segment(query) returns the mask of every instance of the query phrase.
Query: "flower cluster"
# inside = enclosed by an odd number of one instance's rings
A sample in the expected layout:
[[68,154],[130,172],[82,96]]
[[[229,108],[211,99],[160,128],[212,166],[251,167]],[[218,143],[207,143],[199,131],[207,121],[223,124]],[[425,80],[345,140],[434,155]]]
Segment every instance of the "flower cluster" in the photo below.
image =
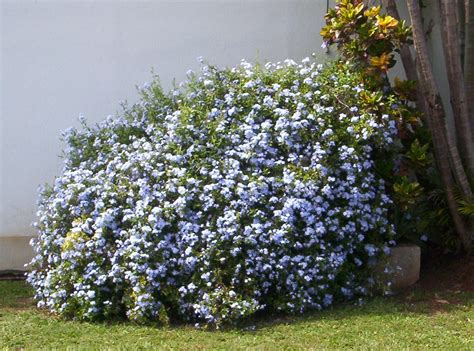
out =
[[294,313],[323,308],[337,301],[367,293],[373,283],[367,267],[386,251],[394,233],[387,216],[391,200],[385,194],[384,181],[377,174],[374,158],[392,147],[396,133],[395,122],[391,116],[364,107],[364,88],[349,65],[340,63],[322,67],[305,58],[300,64],[290,60],[254,66],[244,61],[237,68],[221,70],[203,63],[200,73],[188,72],[188,79],[169,94],[164,94],[156,81],[141,88],[141,102],[125,108],[122,116],[109,118],[97,126],[68,130],[63,134],[67,144],[63,171],[52,186],[42,189],[39,207],[38,238],[33,244],[36,253],[28,279],[35,289],[39,305],[59,314],[87,320],[123,317],[140,322],[166,321],[176,319],[214,324],[242,319],[262,310]]

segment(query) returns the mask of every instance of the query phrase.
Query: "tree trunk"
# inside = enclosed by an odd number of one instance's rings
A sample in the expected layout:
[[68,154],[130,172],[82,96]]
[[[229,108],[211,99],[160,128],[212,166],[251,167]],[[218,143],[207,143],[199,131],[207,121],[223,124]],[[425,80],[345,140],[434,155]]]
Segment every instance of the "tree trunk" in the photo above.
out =
[[464,80],[461,63],[461,54],[458,30],[457,1],[453,0],[439,0],[440,15],[442,24],[441,31],[443,42],[443,47],[446,64],[450,92],[450,96],[459,148],[462,152],[464,163],[470,174],[474,174],[474,147],[469,120],[469,114]]
[[[470,0],[465,0],[465,29],[464,33],[465,37],[464,54],[464,70],[465,86],[467,94],[467,100],[469,115],[471,133],[474,137],[474,1]],[[470,175],[474,177],[474,174]]]
[[466,13],[465,8],[466,4],[464,3],[468,1],[469,0],[455,0],[456,2],[457,7],[457,11],[456,11],[458,19],[457,30],[459,34],[459,38],[461,55],[461,63],[462,67],[464,67],[464,63],[465,41],[465,27],[466,19],[465,17]]
[[[426,101],[421,86],[418,81],[418,77],[415,63],[413,59],[412,54],[408,45],[404,44],[400,50],[400,55],[407,79],[413,81],[417,82],[416,87],[417,108],[422,112],[424,121],[428,124]],[[394,18],[400,20],[399,14],[395,0],[382,0],[383,5],[386,9],[388,14]]]
[[465,250],[470,251],[472,243],[472,236],[470,230],[460,216],[457,203],[455,197],[456,184],[453,178],[453,173],[462,188],[463,196],[465,191],[472,193],[465,173],[459,157],[459,153],[446,125],[445,116],[445,112],[434,75],[429,56],[426,38],[422,23],[422,17],[419,0],[407,0],[407,3],[412,25],[414,43],[417,55],[417,60],[420,67],[420,80],[425,94],[430,122],[429,124],[432,135],[436,160],[442,179],[446,194],[446,198],[450,212],[454,222],[456,231],[460,239]]

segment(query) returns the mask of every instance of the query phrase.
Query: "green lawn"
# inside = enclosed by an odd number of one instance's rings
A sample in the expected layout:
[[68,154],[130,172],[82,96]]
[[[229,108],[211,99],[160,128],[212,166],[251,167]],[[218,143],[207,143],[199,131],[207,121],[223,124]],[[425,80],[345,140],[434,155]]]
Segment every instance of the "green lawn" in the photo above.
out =
[[223,331],[210,331],[198,330],[190,326],[178,326],[163,328],[138,326],[130,323],[96,324],[65,321],[34,308],[31,298],[31,292],[24,282],[0,281],[0,349],[105,349],[180,349],[184,350],[207,349],[257,349],[262,350],[289,349],[388,349],[392,350],[411,349],[474,350],[474,292],[452,292],[432,293],[417,291],[397,297],[372,299],[362,306],[345,305],[322,312],[295,317],[266,318],[255,323],[255,328],[235,328]]

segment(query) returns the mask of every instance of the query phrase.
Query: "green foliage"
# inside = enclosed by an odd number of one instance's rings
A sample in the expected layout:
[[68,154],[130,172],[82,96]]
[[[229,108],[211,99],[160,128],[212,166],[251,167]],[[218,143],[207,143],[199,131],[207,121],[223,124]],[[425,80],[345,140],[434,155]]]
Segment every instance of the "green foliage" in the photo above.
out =
[[432,161],[430,160],[429,155],[429,151],[430,145],[428,144],[421,145],[418,139],[414,139],[406,153],[405,156],[412,166],[418,169],[422,169],[430,165]]
[[415,181],[411,181],[405,176],[401,176],[393,186],[395,196],[395,200],[398,206],[400,206],[402,210],[408,210],[410,206],[416,205],[418,199],[421,195],[423,190],[419,183]]
[[464,215],[470,217],[474,217],[474,201],[471,200],[471,201],[464,199],[462,199],[458,201],[459,208],[459,212]]

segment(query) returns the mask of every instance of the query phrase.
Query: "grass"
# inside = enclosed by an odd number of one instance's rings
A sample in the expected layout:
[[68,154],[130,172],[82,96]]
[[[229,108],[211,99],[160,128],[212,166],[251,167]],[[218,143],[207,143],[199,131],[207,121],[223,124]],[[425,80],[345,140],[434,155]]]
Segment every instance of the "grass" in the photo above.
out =
[[474,292],[450,292],[432,293],[417,291],[397,297],[372,299],[362,306],[344,305],[322,312],[296,317],[268,317],[255,323],[255,328],[234,328],[223,331],[212,331],[198,330],[190,326],[176,326],[161,328],[140,326],[129,323],[97,324],[62,320],[34,307],[31,290],[21,281],[0,281],[0,348],[16,350],[49,349],[125,349],[129,350],[168,349],[196,350],[205,349],[234,349],[283,350],[306,349],[417,350],[435,349],[450,350],[474,350]]

